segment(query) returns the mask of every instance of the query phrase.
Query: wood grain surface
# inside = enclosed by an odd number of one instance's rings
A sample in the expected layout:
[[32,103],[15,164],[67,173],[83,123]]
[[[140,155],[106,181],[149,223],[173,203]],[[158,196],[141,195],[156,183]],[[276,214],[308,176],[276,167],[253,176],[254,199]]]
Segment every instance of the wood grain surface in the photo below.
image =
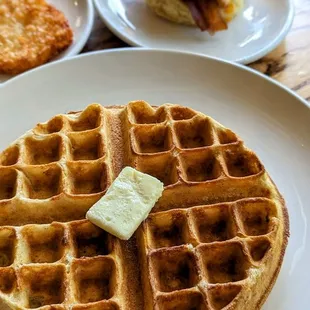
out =
[[[291,30],[285,40],[281,43],[279,47],[261,59],[249,65],[254,69],[259,71],[277,80],[295,91],[304,98],[310,102],[310,0],[295,0],[295,19]],[[125,47],[129,46],[111,33],[97,15],[95,21],[92,33],[83,51],[84,52],[113,48]]]

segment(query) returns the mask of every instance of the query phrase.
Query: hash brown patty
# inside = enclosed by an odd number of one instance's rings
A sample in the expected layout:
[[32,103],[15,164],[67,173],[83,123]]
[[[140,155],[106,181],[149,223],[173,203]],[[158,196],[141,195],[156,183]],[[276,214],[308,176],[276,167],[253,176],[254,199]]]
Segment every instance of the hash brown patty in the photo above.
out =
[[17,74],[45,63],[65,49],[73,42],[73,32],[64,14],[48,3],[44,0],[0,0],[0,73],[11,74]]

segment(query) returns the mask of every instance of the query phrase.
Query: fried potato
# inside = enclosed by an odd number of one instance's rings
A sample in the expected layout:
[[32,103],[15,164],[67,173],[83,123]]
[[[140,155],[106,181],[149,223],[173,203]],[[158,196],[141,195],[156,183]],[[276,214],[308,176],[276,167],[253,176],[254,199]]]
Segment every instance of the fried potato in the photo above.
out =
[[0,73],[11,74],[17,74],[45,63],[65,49],[73,42],[73,33],[64,14],[51,5],[47,4],[44,0],[0,0]]

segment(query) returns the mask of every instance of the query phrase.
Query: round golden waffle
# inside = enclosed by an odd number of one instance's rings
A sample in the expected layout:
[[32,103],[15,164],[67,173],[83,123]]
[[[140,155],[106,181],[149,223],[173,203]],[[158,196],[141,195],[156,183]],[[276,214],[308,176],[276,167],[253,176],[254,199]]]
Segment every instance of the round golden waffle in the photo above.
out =
[[[134,101],[125,106],[104,107],[93,103],[83,111],[56,116],[46,123],[38,125],[10,145],[0,156],[0,309],[62,309],[83,310],[146,309],[255,310],[260,308],[270,291],[279,271],[288,239],[288,218],[283,199],[255,154],[247,148],[238,136],[206,115],[181,106],[168,104],[155,108],[142,101]],[[156,177],[165,184],[163,195],[130,241],[121,241],[98,228],[85,219],[85,213],[105,192],[124,166],[130,166]]]

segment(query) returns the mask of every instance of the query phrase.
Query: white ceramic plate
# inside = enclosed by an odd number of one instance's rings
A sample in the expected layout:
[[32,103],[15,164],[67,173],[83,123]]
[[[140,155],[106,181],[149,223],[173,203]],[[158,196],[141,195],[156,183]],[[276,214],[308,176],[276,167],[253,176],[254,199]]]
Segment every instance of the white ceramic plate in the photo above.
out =
[[242,12],[230,23],[227,31],[220,32],[211,37],[208,33],[202,33],[199,29],[173,24],[158,17],[149,10],[143,0],[94,0],[96,6],[102,18],[109,28],[119,37],[129,44],[135,46],[140,46],[152,48],[165,48],[197,53],[218,57],[228,60],[246,64],[254,61],[264,56],[278,45],[284,39],[290,28],[293,20],[294,14],[293,0],[270,0],[266,1],[258,0],[245,0],[245,6]]
[[246,144],[256,152],[261,159],[286,200],[290,215],[291,235],[283,266],[275,286],[265,305],[263,310],[302,310],[309,309],[310,295],[306,292],[310,285],[310,235],[308,227],[310,219],[310,202],[309,195],[310,173],[310,110],[307,103],[282,86],[258,73],[241,66],[201,56],[172,52],[138,49],[120,50],[94,53],[47,65],[13,79],[0,86],[0,149],[2,149],[28,129],[32,128],[37,122],[44,121],[56,114],[85,108],[91,102],[99,102],[105,105],[122,104],[135,99],[144,99],[153,104],[171,102],[190,106],[207,114],[234,130],[245,140]]
[[[74,33],[74,41],[69,48],[64,51],[53,60],[56,60],[77,55],[82,49],[87,41],[92,29],[94,18],[94,9],[92,0],[47,0],[47,2],[53,5],[58,9],[62,11],[67,18]],[[0,82],[6,81],[13,76],[7,75],[0,75]]]

